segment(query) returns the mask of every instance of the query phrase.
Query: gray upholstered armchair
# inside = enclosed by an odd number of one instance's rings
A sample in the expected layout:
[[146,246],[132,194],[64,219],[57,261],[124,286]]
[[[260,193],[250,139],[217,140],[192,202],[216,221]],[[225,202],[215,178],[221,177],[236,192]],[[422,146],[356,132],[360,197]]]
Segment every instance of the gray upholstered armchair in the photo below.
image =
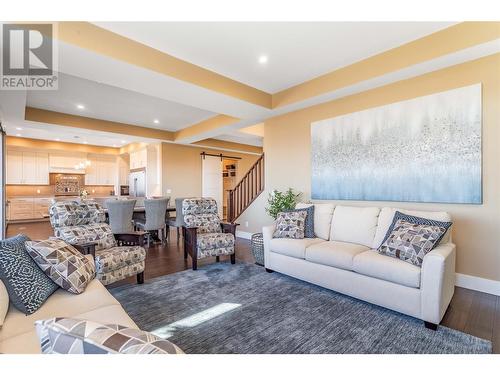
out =
[[137,282],[141,285],[144,281],[144,274],[146,251],[143,246],[144,232],[135,232],[120,234],[113,234],[109,225],[105,221],[105,212],[100,205],[94,202],[61,201],[53,204],[49,209],[50,220],[55,236],[74,246],[85,254],[93,254],[96,265],[96,276],[105,286],[131,276],[137,275]]
[[182,213],[184,221],[183,229],[184,245],[184,256],[186,260],[189,254],[192,259],[192,269],[197,270],[197,260],[213,256],[215,256],[218,263],[220,255],[230,255],[231,263],[235,264],[235,229],[238,224],[230,223],[221,223],[220,219],[217,213],[217,204],[215,200],[211,198],[188,198],[183,200]]

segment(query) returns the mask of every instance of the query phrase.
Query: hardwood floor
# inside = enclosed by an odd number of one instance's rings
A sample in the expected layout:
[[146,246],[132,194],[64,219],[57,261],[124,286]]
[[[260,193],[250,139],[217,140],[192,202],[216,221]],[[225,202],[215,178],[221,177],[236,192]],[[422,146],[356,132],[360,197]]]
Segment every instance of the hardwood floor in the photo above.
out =
[[[492,341],[493,345],[493,353],[500,354],[500,296],[493,295],[456,287],[454,296],[441,324],[448,327],[479,337]],[[149,248],[146,263],[145,278],[146,280],[160,276],[185,270],[191,267],[190,259],[184,260],[183,254],[182,241],[178,244],[176,232],[173,228],[169,235],[169,242],[164,246],[156,245]],[[12,236],[23,232],[33,239],[43,239],[53,235],[49,222],[18,224],[8,225],[7,235]],[[250,249],[250,241],[242,239],[237,239],[236,249],[237,261],[242,262],[254,262]],[[215,257],[199,261],[199,267],[215,262]],[[113,284],[111,287],[135,282],[135,277]],[[221,261],[229,261],[229,258],[221,257]]]

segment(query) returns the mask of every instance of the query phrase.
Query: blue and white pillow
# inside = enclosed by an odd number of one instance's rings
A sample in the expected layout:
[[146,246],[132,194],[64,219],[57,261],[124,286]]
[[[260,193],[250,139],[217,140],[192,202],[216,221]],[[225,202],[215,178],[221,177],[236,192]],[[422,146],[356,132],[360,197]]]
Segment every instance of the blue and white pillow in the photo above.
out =
[[316,238],[314,231],[314,205],[305,208],[293,209],[284,211],[287,212],[298,212],[305,211],[307,215],[306,214],[304,233],[304,238]]
[[30,256],[25,247],[25,242],[30,240],[27,236],[21,234],[9,239],[0,241],[0,278],[6,287],[10,300],[17,309],[26,314],[31,314],[38,310],[51,294],[58,289],[58,285],[53,282],[37,265]]

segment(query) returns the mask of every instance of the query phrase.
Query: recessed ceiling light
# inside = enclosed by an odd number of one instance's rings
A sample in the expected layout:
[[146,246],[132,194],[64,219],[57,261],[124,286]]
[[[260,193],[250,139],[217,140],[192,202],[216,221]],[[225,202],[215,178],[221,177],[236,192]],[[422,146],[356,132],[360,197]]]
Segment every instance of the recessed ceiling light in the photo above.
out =
[[152,121],[156,124],[159,124],[159,120],[158,119],[154,119],[154,121]]
[[56,138],[55,141],[60,141],[60,138]]
[[85,109],[85,106],[81,104],[79,104],[78,103],[77,108],[81,110]]
[[18,134],[15,135],[18,137],[20,137],[22,135],[18,133]]
[[121,143],[124,144],[127,142],[125,140],[121,140]]
[[261,55],[260,57],[259,55],[258,62],[261,64],[266,64],[268,61],[268,56],[266,55]]
[[114,143],[112,147],[117,147],[116,143],[115,145]]
[[16,127],[16,130],[19,130],[17,131],[24,130],[20,127]]
[[83,144],[88,144],[88,142],[86,141],[84,141]]

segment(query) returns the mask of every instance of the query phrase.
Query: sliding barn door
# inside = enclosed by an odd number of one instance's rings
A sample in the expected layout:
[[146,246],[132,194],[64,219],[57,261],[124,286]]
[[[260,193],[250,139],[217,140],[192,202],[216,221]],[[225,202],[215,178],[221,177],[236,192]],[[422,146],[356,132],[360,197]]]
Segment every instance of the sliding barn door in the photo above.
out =
[[222,166],[222,161],[220,157],[210,156],[202,156],[202,196],[207,197],[214,198],[217,203],[219,217],[222,218],[223,208],[223,189]]

